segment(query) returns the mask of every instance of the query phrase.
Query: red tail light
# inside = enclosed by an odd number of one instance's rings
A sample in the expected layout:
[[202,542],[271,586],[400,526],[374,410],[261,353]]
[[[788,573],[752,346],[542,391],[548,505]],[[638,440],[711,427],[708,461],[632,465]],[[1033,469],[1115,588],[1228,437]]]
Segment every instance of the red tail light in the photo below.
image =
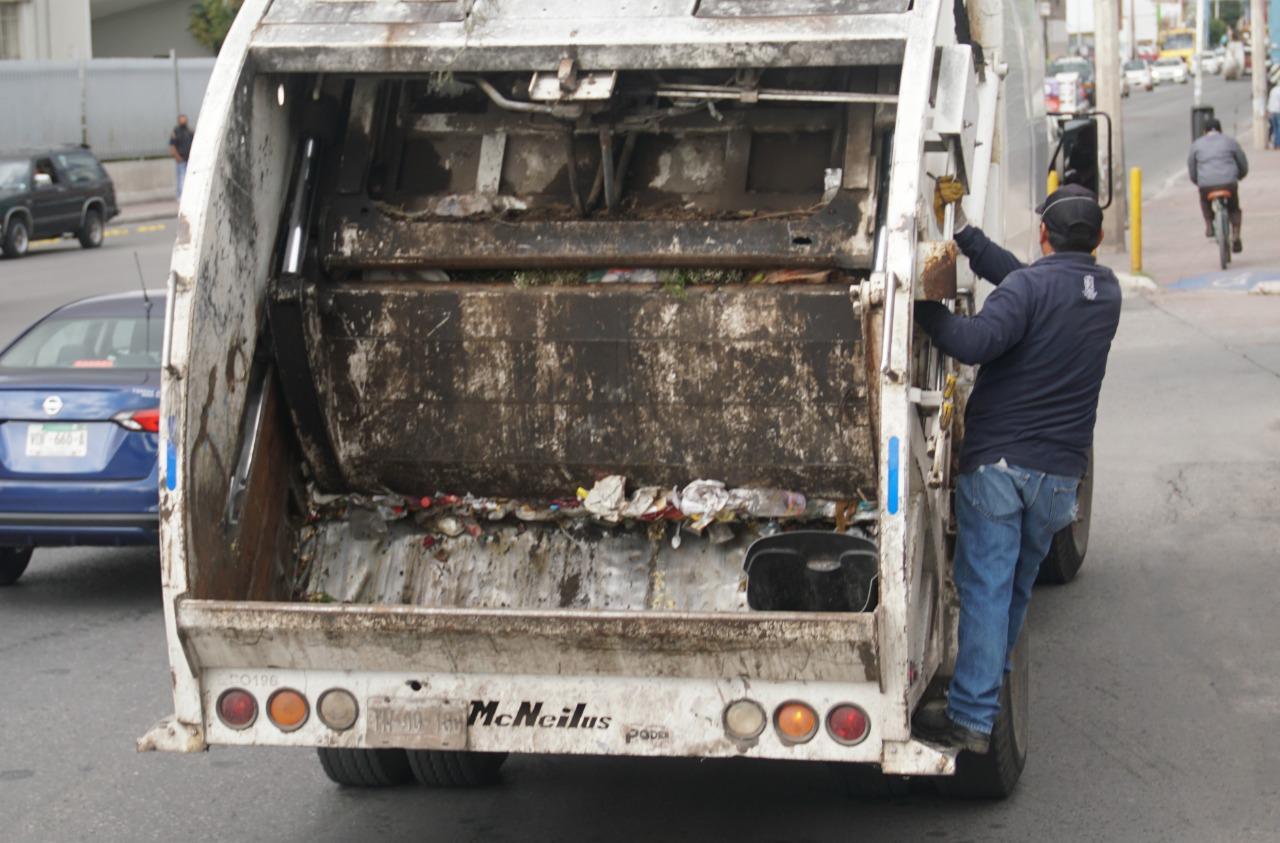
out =
[[866,738],[870,730],[870,723],[866,712],[857,706],[850,704],[840,704],[833,708],[827,716],[827,727],[830,734],[837,742],[847,745],[853,745],[859,743]]
[[159,433],[160,427],[160,409],[156,407],[118,414],[112,419],[125,428],[137,432]]
[[219,697],[216,706],[216,710],[219,717],[227,727],[237,730],[243,730],[252,725],[256,719],[258,711],[256,701],[252,695],[246,691],[237,688],[228,690]]

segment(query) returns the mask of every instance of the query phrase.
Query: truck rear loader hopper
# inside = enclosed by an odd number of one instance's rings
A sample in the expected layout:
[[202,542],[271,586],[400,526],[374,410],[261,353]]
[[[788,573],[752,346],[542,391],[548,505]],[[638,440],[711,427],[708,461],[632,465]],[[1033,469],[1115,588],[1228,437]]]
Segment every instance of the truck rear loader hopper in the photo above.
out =
[[213,745],[317,746],[329,776],[345,784],[482,783],[509,752],[776,758],[836,762],[854,774],[941,775],[968,793],[1007,794],[1025,758],[1025,660],[1022,646],[991,756],[960,758],[910,738],[910,715],[950,671],[956,608],[949,577],[952,469],[969,375],[912,329],[911,302],[930,297],[972,309],[975,283],[929,209],[933,175],[953,174],[969,186],[965,212],[1012,247],[1029,246],[1047,142],[1030,12],[1000,0],[804,0],[792,3],[671,0],[637,5],[495,0],[352,4],[249,0],[224,45],[200,117],[170,276],[163,401],[162,576],[176,711],[140,741],[140,748],[195,752]]

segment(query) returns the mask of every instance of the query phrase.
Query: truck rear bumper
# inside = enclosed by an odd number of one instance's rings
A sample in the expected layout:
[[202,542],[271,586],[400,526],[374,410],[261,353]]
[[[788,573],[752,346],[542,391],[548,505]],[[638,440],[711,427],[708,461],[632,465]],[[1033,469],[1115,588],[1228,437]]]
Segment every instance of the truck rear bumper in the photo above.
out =
[[[146,747],[190,751],[210,744],[350,747],[386,746],[385,738],[370,733],[370,707],[444,707],[466,714],[462,746],[472,750],[526,753],[735,757],[886,763],[891,758],[915,772],[948,773],[953,759],[916,743],[885,742],[880,726],[891,716],[878,680],[874,615],[772,614],[454,610],[391,606],[350,606],[184,600],[177,603],[178,628],[188,659],[200,680],[202,724],[187,724],[183,740],[146,739]],[[786,743],[773,728],[773,715],[781,704],[798,700],[811,706],[820,720],[813,738],[798,744]],[[865,738],[853,746],[838,742],[825,729],[826,714],[845,702],[862,707],[871,722]],[[725,706],[741,698],[757,702],[770,721],[756,739],[740,740],[725,732]],[[276,728],[267,713],[271,695],[285,687],[300,692],[311,706],[308,720],[293,732]],[[320,696],[332,689],[346,690],[357,699],[360,713],[353,727],[339,732],[325,725],[316,712]],[[232,729],[216,715],[218,698],[232,688],[253,694],[260,714],[247,729]],[[410,738],[404,748],[445,748]]]

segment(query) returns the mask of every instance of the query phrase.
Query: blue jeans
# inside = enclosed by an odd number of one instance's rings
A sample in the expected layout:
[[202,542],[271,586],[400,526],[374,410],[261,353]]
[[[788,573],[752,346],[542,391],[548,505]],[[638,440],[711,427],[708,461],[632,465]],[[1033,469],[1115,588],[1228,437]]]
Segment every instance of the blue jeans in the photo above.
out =
[[1271,134],[1271,144],[1273,148],[1280,148],[1280,113],[1274,113],[1269,115]]
[[1026,615],[1033,584],[1055,534],[1074,520],[1078,479],[1007,465],[1003,460],[959,476],[955,498],[957,526],[954,578],[960,601],[957,663],[948,694],[948,716],[960,726],[988,734],[992,731],[999,709],[999,692]]
[[176,197],[180,202],[184,186],[187,168],[187,162],[183,161],[175,161],[176,190]]

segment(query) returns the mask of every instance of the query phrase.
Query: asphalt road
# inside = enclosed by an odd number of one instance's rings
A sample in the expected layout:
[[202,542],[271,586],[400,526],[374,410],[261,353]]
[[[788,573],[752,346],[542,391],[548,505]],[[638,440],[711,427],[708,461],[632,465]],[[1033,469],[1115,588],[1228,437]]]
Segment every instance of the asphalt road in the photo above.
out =
[[[1194,82],[1190,80],[1186,85],[1162,84],[1150,92],[1135,90],[1123,102],[1123,124],[1126,167],[1140,166],[1143,170],[1144,193],[1149,196],[1164,188],[1174,176],[1185,170],[1185,160],[1191,140],[1191,116]],[[1247,133],[1250,122],[1250,83],[1248,78],[1228,82],[1220,76],[1206,76],[1202,92],[1202,105],[1215,107],[1215,115],[1223,124],[1224,132],[1237,136]]]
[[[133,753],[134,739],[171,710],[155,552],[140,550],[39,551],[20,585],[0,591],[0,838],[7,841],[290,840],[416,839],[450,841],[584,840],[1213,841],[1275,840],[1280,821],[1280,617],[1275,607],[1280,488],[1280,300],[1215,292],[1127,301],[1104,392],[1097,437],[1097,478],[1091,551],[1080,579],[1065,588],[1040,590],[1032,604],[1032,753],[1018,793],[1004,803],[955,803],[924,792],[893,800],[852,803],[841,796],[825,769],[785,763],[514,757],[499,788],[476,792],[437,792],[413,787],[384,792],[343,791],[328,783],[310,751],[218,750],[192,757]],[[11,334],[58,301],[136,285],[135,249],[151,284],[163,280],[170,230],[120,235],[92,254],[69,245],[0,266],[0,333]]]

